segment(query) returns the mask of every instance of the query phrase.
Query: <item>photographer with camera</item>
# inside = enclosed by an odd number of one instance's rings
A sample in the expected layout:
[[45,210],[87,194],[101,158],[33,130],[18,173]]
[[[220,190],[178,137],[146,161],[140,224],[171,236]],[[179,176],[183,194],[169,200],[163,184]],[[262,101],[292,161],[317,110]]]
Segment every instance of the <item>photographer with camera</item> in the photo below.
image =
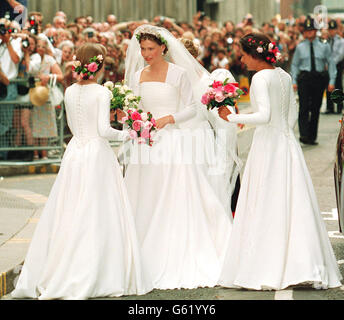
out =
[[[30,119],[33,106],[26,104],[14,106],[13,126],[16,131],[16,134],[14,140],[14,146],[19,146],[24,145],[29,146],[33,146],[34,142],[30,123]],[[29,74],[28,74],[30,62],[30,56],[35,52],[37,40],[36,36],[32,34],[19,34],[22,38],[22,50],[24,54],[24,57],[19,64],[18,79],[23,78],[29,78]],[[27,103],[30,102],[29,93],[30,85],[28,84],[19,83],[17,86],[18,94],[17,100]],[[33,161],[33,151],[29,151],[13,151],[9,152],[8,159],[18,159],[26,161]],[[33,77],[30,81],[32,86],[34,82]],[[23,132],[25,140],[23,142]]]
[[[0,67],[7,80],[10,81],[16,78],[18,74],[18,69],[19,63],[23,56],[21,48],[21,37],[14,39],[9,32],[10,21],[1,18],[0,23]],[[13,105],[5,104],[0,106],[0,147],[8,147],[10,144],[10,130],[12,126],[13,114]],[[3,101],[14,101],[17,97],[17,85],[14,83],[9,83],[5,88],[6,95],[0,98]],[[8,152],[3,150],[0,154],[0,159],[6,160]],[[8,82],[1,75],[2,83]]]

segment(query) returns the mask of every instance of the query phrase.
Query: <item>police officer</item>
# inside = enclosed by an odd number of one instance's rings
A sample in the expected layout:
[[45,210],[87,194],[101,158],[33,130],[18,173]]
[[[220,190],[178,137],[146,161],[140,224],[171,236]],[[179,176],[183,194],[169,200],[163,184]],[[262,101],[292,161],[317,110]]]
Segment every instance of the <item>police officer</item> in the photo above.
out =
[[[319,117],[323,94],[327,86],[329,91],[333,91],[337,72],[336,67],[331,57],[331,49],[329,44],[321,42],[316,36],[317,31],[314,24],[314,20],[310,17],[307,17],[304,24],[304,29],[303,36],[305,40],[298,44],[295,50],[292,62],[291,69],[294,90],[298,90],[299,100],[299,116],[298,120],[300,135],[300,141],[305,144],[316,145]],[[330,79],[328,82],[328,75]]]
[[[338,28],[336,20],[330,20],[328,24],[329,33],[329,37],[328,42],[330,45],[332,54],[332,58],[336,66],[337,70],[337,74],[335,82],[335,88],[338,89],[343,90],[342,81],[342,77],[344,65],[344,39],[340,37],[337,33]],[[327,90],[327,107],[326,114],[334,113],[334,104],[330,98],[330,94]],[[337,113],[341,113],[343,108],[343,103],[339,103],[337,106]]]

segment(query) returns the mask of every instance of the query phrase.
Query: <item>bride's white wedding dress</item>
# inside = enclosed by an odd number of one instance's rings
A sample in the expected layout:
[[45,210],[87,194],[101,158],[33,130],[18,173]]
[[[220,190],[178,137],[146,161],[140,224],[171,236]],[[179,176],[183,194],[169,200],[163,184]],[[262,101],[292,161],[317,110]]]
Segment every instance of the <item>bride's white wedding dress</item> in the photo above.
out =
[[135,294],[144,294],[151,290],[151,283],[144,278],[134,222],[128,197],[119,165],[107,139],[120,139],[125,137],[127,133],[112,129],[110,125],[109,104],[111,99],[109,90],[97,84],[80,85],[74,84],[66,90],[65,99],[68,124],[73,135],[64,155],[59,172],[37,226],[26,257],[24,265],[12,297],[17,298],[28,297],[42,299],[83,299],[95,297],[116,296]]
[[311,283],[318,288],[337,287],[341,285],[341,277],[324,222],[323,222],[312,183],[300,145],[296,139],[293,131],[297,118],[296,106],[290,76],[280,68],[260,70],[253,76],[250,92],[251,102],[254,113],[245,115],[229,115],[228,120],[233,123],[251,123],[257,125],[243,176],[231,237],[227,243],[227,252],[219,283],[226,287],[241,287],[258,290],[265,289],[281,290],[289,286],[306,282]]
[[[141,157],[138,163],[130,163],[126,172],[125,179],[135,218],[138,236],[142,251],[143,262],[146,270],[150,271],[154,287],[160,289],[211,287],[217,284],[224,256],[224,245],[230,236],[232,225],[232,218],[225,211],[224,207],[211,186],[207,177],[207,166],[204,162],[199,164],[195,163],[195,150],[187,144],[187,137],[191,135],[187,130],[182,130],[178,127],[195,116],[195,105],[192,92],[191,84],[184,69],[170,62],[165,82],[147,82],[139,83],[142,69],[135,73],[135,78],[132,83],[132,88],[135,94],[142,96],[141,107],[147,112],[151,112],[156,119],[172,114],[176,123],[159,130],[152,147],[141,145]],[[150,158],[149,162],[145,162],[144,153],[149,154]]]

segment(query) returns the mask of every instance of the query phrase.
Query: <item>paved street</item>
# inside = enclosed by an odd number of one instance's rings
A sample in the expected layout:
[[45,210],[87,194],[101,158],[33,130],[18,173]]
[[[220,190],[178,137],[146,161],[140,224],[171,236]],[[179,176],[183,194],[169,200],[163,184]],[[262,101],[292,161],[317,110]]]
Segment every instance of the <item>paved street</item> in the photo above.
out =
[[[56,176],[55,174],[40,174],[4,178],[0,179],[0,273],[4,272],[18,264],[22,261],[30,241],[34,228],[37,223],[41,209],[45,202]],[[304,155],[310,171],[322,213],[326,223],[329,234],[342,274],[344,274],[344,236],[338,232],[338,223],[337,219],[333,177],[333,162],[335,151],[335,147],[339,126],[338,120],[341,118],[337,115],[321,115],[318,141],[320,145],[303,147]],[[305,287],[295,287],[276,292],[272,291],[255,291],[228,289],[218,287],[190,290],[156,290],[144,296],[134,296],[118,298],[127,300],[138,299],[216,299],[225,300],[229,299],[252,300],[268,299],[285,300],[295,299],[312,300],[344,299],[344,292],[341,288],[328,290],[316,290]],[[247,131],[240,134],[239,142],[240,154],[245,158],[249,149],[253,130],[246,128]],[[2,299],[10,299],[8,295]]]

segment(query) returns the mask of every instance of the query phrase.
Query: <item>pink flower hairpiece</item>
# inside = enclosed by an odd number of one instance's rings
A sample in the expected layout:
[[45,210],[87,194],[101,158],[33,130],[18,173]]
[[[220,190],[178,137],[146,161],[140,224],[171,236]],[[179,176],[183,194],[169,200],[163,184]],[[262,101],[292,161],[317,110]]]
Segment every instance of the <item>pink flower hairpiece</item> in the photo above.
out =
[[100,53],[100,55],[90,58],[89,63],[82,66],[81,62],[78,60],[76,60],[76,56],[73,56],[73,60],[74,60],[72,68],[73,73],[75,77],[81,76],[79,77],[83,80],[89,80],[87,79],[93,80],[97,71],[100,69],[100,66],[103,61],[103,57]]
[[[261,54],[264,52],[268,52],[273,54],[273,57],[269,56],[268,55],[265,59],[269,62],[274,63],[279,60],[280,60],[281,56],[281,54],[275,42],[265,43],[264,45],[263,41],[260,41],[258,47],[256,48],[257,52]],[[251,38],[249,38],[248,41],[250,45],[253,45],[255,42],[255,40]]]

